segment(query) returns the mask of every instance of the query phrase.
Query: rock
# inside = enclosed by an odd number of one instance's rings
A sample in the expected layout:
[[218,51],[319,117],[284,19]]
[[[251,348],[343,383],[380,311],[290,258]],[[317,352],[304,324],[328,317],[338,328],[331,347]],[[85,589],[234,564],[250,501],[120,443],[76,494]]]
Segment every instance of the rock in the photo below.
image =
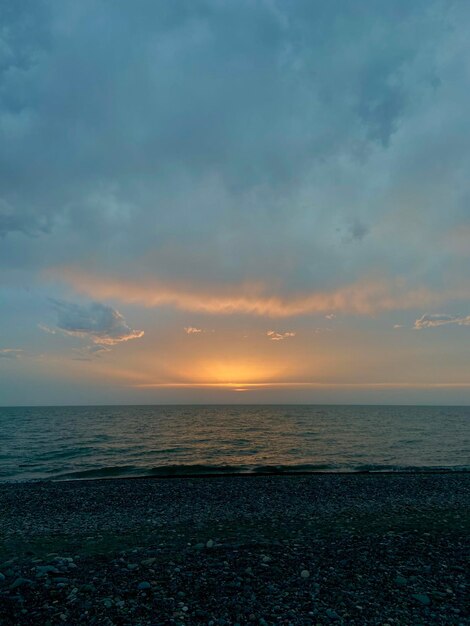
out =
[[60,574],[60,572],[56,567],[49,565],[45,565],[43,566],[36,566],[36,575],[37,577],[41,577],[45,576],[49,574]]
[[4,574],[0,572],[0,582],[3,582],[5,579],[6,578]]
[[138,568],[138,564],[134,563],[128,563],[127,566],[128,569],[132,571]]
[[301,578],[305,579],[309,578],[310,574],[311,573],[307,570],[302,570],[300,574]]
[[202,543],[196,543],[194,547],[199,550],[204,548],[204,544]]
[[405,586],[407,583],[407,579],[404,577],[400,575],[397,575],[395,579],[395,584],[399,586]]
[[331,609],[326,609],[326,614],[329,619],[334,620],[339,620],[341,619],[337,612],[335,610]]
[[214,541],[211,539],[207,541],[206,546],[208,548],[212,548],[214,545]]
[[417,593],[419,594],[412,594],[412,597],[417,601],[424,605],[429,605],[431,601],[430,600],[429,596],[427,594],[423,594]]
[[141,561],[141,565],[146,566],[150,566],[154,564],[156,560],[155,556],[150,558],[148,558]]
[[138,589],[141,590],[146,590],[151,588],[151,584],[147,581],[143,581],[138,584]]
[[445,601],[447,598],[447,594],[442,592],[436,591],[432,591],[431,594],[433,598],[434,599],[440,601]]
[[34,582],[29,579],[19,577],[10,585],[10,589],[15,589],[24,586],[29,586],[33,584],[33,583]]

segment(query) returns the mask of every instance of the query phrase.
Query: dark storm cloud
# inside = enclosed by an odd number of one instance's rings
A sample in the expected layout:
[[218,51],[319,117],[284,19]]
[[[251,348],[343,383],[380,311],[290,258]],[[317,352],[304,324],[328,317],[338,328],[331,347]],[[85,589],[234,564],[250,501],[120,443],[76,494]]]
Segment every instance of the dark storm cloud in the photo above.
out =
[[[0,41],[0,262],[3,272],[69,265],[113,275],[157,277],[195,282],[257,280],[275,284],[278,292],[335,288],[359,279],[372,268],[395,276],[416,267],[415,283],[436,284],[443,278],[435,270],[436,264],[453,274],[449,255],[425,243],[442,230],[444,202],[457,227],[468,218],[468,183],[462,173],[469,161],[469,148],[462,140],[468,129],[468,81],[458,67],[468,48],[466,33],[469,11],[466,3],[385,1],[358,3],[266,0],[227,2],[212,0],[171,2],[13,1],[2,2]],[[343,246],[338,230],[350,241],[361,241],[361,246]],[[422,237],[413,236],[418,223]]]

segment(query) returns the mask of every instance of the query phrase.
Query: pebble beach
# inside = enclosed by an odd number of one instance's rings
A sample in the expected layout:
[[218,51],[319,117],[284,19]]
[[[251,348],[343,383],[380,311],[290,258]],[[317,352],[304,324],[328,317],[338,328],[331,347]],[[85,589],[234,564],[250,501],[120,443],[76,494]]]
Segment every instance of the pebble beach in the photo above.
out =
[[53,625],[82,624],[125,625],[203,624],[211,626],[284,624],[289,625],[345,624],[358,625],[470,625],[468,577],[470,498],[470,473],[342,474],[291,476],[242,476],[134,479],[0,484],[0,625]]

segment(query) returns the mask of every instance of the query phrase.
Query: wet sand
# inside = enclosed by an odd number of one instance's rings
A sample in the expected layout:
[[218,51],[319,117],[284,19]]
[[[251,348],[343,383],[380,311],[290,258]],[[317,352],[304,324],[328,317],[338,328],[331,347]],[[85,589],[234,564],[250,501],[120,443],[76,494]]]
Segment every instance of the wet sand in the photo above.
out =
[[218,626],[234,624],[377,624],[386,625],[469,624],[468,564],[470,525],[470,473],[446,473],[442,474],[266,476],[154,479],[123,479],[91,481],[0,484],[0,624],[104,624],[108,625],[207,624]]

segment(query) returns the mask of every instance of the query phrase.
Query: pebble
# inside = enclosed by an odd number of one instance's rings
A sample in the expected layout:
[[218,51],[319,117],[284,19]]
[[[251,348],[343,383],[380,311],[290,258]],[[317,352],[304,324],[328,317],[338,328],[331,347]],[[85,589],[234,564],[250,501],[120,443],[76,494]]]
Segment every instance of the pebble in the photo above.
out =
[[49,574],[58,574],[61,572],[54,566],[49,565],[46,565],[42,566],[36,566],[36,576],[39,577],[45,576]]
[[[88,484],[49,484],[8,487],[0,485],[0,511],[7,516],[7,540],[30,536],[38,542],[33,554],[23,553],[0,568],[6,582],[0,585],[0,623],[7,605],[7,624],[104,624],[172,624],[176,626],[195,624],[268,626],[313,626],[331,624],[422,625],[467,624],[464,565],[465,525],[447,527],[441,511],[466,506],[470,499],[470,475],[394,476],[260,478],[240,479],[195,480],[191,489],[182,481],[98,481]],[[44,537],[51,550],[57,535],[63,532],[69,544],[56,549],[64,553],[77,543],[78,530],[95,541],[74,558],[79,567],[75,569],[70,561],[44,550],[38,540]],[[147,513],[149,501],[162,503],[155,530],[140,522]],[[9,583],[23,576],[34,580],[12,591]],[[410,511],[419,533],[408,530]],[[422,528],[430,528],[437,526],[424,541]],[[60,581],[66,576],[70,581],[64,590]],[[419,595],[430,598],[430,606],[420,600]],[[338,512],[338,526],[330,523]],[[371,524],[364,527],[364,513]],[[394,534],[383,532],[393,525]],[[34,495],[36,505],[27,507]],[[130,546],[126,536],[133,532]],[[380,488],[387,479],[387,490]]]
[[15,589],[24,586],[29,586],[33,584],[32,580],[21,577],[19,577],[10,585],[10,589]]
[[146,590],[151,588],[151,584],[147,581],[143,581],[138,584],[138,589],[141,590]]
[[428,595],[427,594],[423,594],[417,593],[419,594],[412,594],[412,597],[419,602],[424,605],[429,605],[431,601]]

